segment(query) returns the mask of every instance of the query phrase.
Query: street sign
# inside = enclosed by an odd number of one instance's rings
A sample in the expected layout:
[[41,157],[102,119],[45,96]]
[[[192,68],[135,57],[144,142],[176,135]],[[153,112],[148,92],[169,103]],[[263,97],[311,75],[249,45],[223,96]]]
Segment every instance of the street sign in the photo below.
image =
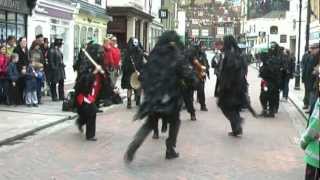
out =
[[168,17],[168,10],[166,9],[160,9],[159,12],[159,18],[162,19],[167,19]]

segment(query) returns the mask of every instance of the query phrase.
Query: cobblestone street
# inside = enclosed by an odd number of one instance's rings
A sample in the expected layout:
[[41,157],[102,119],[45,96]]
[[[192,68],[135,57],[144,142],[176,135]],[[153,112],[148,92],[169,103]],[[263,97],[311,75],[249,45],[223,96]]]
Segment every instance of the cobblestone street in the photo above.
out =
[[[105,113],[99,114],[97,122],[97,142],[87,142],[83,136],[79,134],[72,121],[67,122],[51,129],[47,129],[17,145],[0,147],[0,179],[7,180],[46,180],[60,180],[81,179],[85,180],[122,179],[140,179],[197,180],[265,180],[269,179],[276,180],[302,180],[304,172],[303,153],[297,144],[299,120],[303,119],[291,103],[282,103],[278,114],[275,119],[254,118],[246,111],[242,115],[245,119],[243,138],[232,138],[226,135],[230,129],[229,124],[216,105],[212,90],[213,80],[207,83],[207,101],[209,112],[203,112],[197,111],[198,121],[194,122],[190,121],[187,113],[183,110],[181,131],[179,135],[177,149],[180,153],[180,158],[173,160],[165,160],[165,142],[166,134],[162,134],[159,140],[153,140],[150,136],[136,154],[136,159],[128,166],[123,161],[123,155],[128,144],[141,123],[131,121],[136,109],[126,110],[124,105],[116,106]],[[254,106],[259,113],[261,109],[258,99],[259,83],[255,69],[250,69],[249,77],[250,85],[250,93]]]

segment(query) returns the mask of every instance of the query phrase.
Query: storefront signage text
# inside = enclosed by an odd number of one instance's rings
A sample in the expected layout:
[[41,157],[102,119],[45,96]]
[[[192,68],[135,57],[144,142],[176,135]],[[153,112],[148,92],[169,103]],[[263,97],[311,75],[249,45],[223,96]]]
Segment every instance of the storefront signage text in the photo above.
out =
[[18,2],[17,2],[14,0],[0,0],[0,6],[11,9],[17,10],[18,8]]
[[35,9],[35,10],[37,13],[48,14],[48,12],[45,8],[41,7],[38,5],[37,5]]
[[168,10],[166,9],[160,9],[159,12],[159,18],[162,19],[167,19],[168,17]]

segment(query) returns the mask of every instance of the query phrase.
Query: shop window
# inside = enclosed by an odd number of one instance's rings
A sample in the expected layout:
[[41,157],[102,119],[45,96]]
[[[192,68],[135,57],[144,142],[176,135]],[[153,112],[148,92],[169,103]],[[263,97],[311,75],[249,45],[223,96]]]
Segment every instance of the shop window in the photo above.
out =
[[100,5],[101,5],[101,0],[95,0],[95,4]]
[[7,13],[7,22],[10,23],[16,23],[16,14],[14,13]]
[[6,24],[4,23],[0,23],[0,43],[4,43],[6,39]]
[[0,21],[5,21],[6,19],[5,11],[0,11]]
[[87,39],[89,41],[93,40],[93,28],[89,27],[91,28],[88,28],[88,32]]
[[80,27],[77,25],[75,25],[74,30],[74,52],[75,60],[78,55],[80,50],[80,39],[79,41],[80,35],[79,37],[80,33],[79,35],[80,31]]
[[81,29],[80,36],[80,41],[82,46],[86,44],[86,40],[87,28],[86,27],[82,27]]
[[16,25],[14,24],[7,24],[7,37],[12,36],[16,36]]
[[74,45],[75,49],[79,48],[80,42],[79,41],[79,37],[80,29],[78,25],[76,25],[74,29]]
[[95,29],[94,34],[94,39],[92,39],[96,41],[97,44],[99,40],[99,29]]
[[23,25],[18,25],[17,28],[17,38],[19,39],[21,37],[25,37],[26,35],[25,30],[25,26]]
[[25,24],[25,16],[21,14],[18,14],[17,17],[17,23],[20,24]]
[[43,34],[43,31],[41,26],[39,24],[37,27],[36,25],[35,32],[35,36],[40,35],[38,34]]
[[280,35],[280,43],[287,43],[287,35]]

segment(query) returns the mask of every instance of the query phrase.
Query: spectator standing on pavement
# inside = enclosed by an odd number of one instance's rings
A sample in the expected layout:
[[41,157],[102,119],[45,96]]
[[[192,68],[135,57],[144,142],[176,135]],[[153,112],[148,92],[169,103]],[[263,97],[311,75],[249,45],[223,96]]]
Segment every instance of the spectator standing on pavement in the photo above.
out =
[[304,80],[308,83],[309,99],[309,113],[311,114],[313,110],[313,108],[318,96],[318,79],[319,70],[316,66],[320,66],[319,59],[320,58],[319,43],[312,43],[310,47],[310,52],[311,58],[308,60],[311,61],[307,64],[309,65],[306,74],[306,80]]
[[61,48],[63,44],[63,40],[61,39],[55,39],[53,46],[49,49],[48,54],[48,78],[50,86],[52,100],[54,101],[58,101],[57,91],[56,87],[58,83],[58,88],[59,100],[64,100],[64,89],[65,69],[65,65],[63,61],[63,54],[60,49]]
[[117,80],[119,76],[120,71],[121,55],[120,49],[118,48],[117,39],[114,35],[111,39],[111,49],[113,60],[112,68],[110,74],[113,85],[115,87]]
[[38,103],[41,104],[41,92],[42,94],[41,90],[44,84],[44,72],[43,70],[45,58],[44,57],[43,52],[41,49],[41,44],[39,40],[37,42],[37,40],[33,42],[30,49],[30,59],[34,64],[34,68],[36,73],[37,87],[37,93]]
[[19,59],[19,55],[15,53],[14,52],[11,56],[11,60],[9,65],[8,67],[8,71],[9,89],[8,93],[9,99],[9,103],[12,105],[17,105],[21,104],[21,100],[19,97],[19,89],[17,86],[17,82],[20,76],[20,74],[17,67],[17,63]]
[[309,124],[307,128],[303,134],[302,135],[300,143],[301,148],[305,151],[304,162],[305,160],[306,165],[305,176],[305,180],[319,180],[320,178],[320,159],[319,161],[320,155],[320,119],[319,115],[320,111],[319,112],[320,106],[320,102],[319,97],[316,102],[315,107],[309,119]]
[[315,61],[312,55],[311,54],[311,46],[310,44],[309,50],[303,55],[301,63],[302,65],[302,82],[304,85],[304,92],[305,90],[303,102],[304,104],[303,109],[307,110],[309,109],[310,97],[310,91],[312,88],[312,74],[313,68],[315,65]]
[[14,50],[16,46],[16,38],[13,36],[9,36],[7,39],[6,53],[8,57],[10,57]]
[[37,82],[36,77],[37,79],[37,74],[35,69],[36,63],[34,60],[27,65],[26,72],[24,75],[25,77],[25,102],[28,107],[35,106],[33,107],[38,107],[37,89]]
[[283,94],[282,94],[284,102],[285,101],[287,101],[289,92],[289,85],[290,79],[294,78],[293,77],[295,65],[295,59],[293,55],[291,55],[289,50],[285,50],[284,53],[283,57],[284,57],[283,61],[284,65],[282,73],[282,79],[283,77],[282,83],[283,81],[282,89],[283,87]]
[[49,43],[48,38],[44,38],[43,50],[44,58],[44,62],[43,66],[44,65],[45,81],[46,81],[45,84],[45,90],[46,94],[50,94],[50,85],[48,79],[48,59]]
[[0,103],[9,104],[8,91],[8,86],[7,71],[8,69],[9,59],[6,53],[6,46],[4,45],[0,45]]
[[[29,53],[27,47],[27,42],[26,37],[23,37],[19,38],[17,47],[13,50],[13,53],[17,53],[19,55],[19,59],[17,63],[17,66],[19,73],[22,73],[22,70],[26,71],[26,68],[29,63]],[[21,102],[25,102],[24,99],[25,80],[25,76],[20,76],[17,85],[19,89],[18,93],[19,92],[20,93],[19,97]]]
[[220,49],[216,49],[215,54],[212,60],[211,61],[211,67],[214,68],[214,74],[215,74],[217,78],[216,80],[214,96],[217,97],[218,97],[219,85],[219,81],[220,71],[219,67],[221,67],[221,63],[223,58],[223,54]]

